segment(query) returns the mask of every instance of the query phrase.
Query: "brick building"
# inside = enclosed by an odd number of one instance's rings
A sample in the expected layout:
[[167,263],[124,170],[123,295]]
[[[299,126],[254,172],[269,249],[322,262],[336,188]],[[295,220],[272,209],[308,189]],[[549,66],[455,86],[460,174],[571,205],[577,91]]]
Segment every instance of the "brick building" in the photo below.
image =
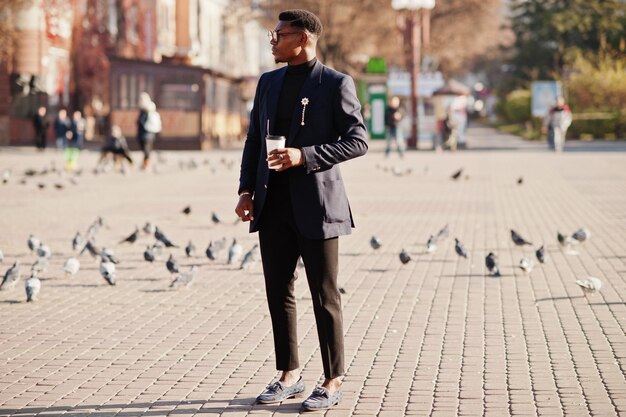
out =
[[[124,134],[131,139],[135,136],[138,98],[141,91],[149,92],[163,118],[163,129],[157,145],[163,148],[205,149],[214,146],[226,146],[244,137],[251,88],[260,73],[273,66],[263,27],[257,19],[258,11],[250,2],[215,0],[45,0],[16,14],[16,49],[3,78],[11,87],[10,106],[0,105],[0,129],[3,122],[10,127],[6,144],[28,144],[33,141],[30,120],[38,104],[47,104],[51,119],[60,107],[82,110],[87,117],[87,140],[96,142],[103,139],[112,123],[120,125]],[[0,69],[0,84],[4,75]]]

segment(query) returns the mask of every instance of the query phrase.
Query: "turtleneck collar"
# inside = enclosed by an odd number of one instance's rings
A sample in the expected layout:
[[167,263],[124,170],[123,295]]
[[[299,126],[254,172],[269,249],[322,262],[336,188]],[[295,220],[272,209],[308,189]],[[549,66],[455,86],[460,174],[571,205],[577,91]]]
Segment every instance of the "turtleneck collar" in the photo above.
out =
[[315,56],[313,59],[309,61],[302,64],[296,65],[288,65],[287,68],[287,72],[291,74],[295,74],[304,73],[310,71],[318,60]]

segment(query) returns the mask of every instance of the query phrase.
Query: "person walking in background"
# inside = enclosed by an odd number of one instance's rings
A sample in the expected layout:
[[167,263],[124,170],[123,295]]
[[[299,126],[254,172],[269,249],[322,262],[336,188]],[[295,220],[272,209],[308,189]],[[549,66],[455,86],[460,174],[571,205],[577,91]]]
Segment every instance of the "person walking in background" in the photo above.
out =
[[[298,355],[297,316],[294,291],[295,269],[299,256],[303,260],[311,294],[325,379],[302,404],[304,410],[322,410],[334,406],[342,399],[341,378],[345,371],[342,308],[337,282],[338,272],[338,236],[351,233],[354,224],[339,166],[343,162],[363,155],[368,151],[367,136],[353,79],[324,65],[316,59],[316,44],[322,32],[322,24],[317,16],[307,10],[288,10],[279,14],[279,23],[268,34],[276,63],[288,63],[282,68],[263,74],[258,83],[242,157],[236,213],[242,221],[251,221],[250,232],[258,232],[268,305],[272,324],[277,370],[282,371],[279,379],[267,387],[257,398],[258,403],[277,403],[305,392]],[[271,134],[286,137],[286,147],[267,152],[266,137]]]
[[78,164],[78,159],[80,152],[84,144],[84,139],[86,123],[80,111],[75,111],[72,116],[70,128],[70,134],[67,140],[64,152],[65,158],[65,171],[76,171]]
[[142,169],[146,170],[150,165],[150,155],[153,148],[156,136],[161,130],[161,121],[159,113],[156,110],[156,106],[147,92],[143,92],[140,94],[139,105],[140,111],[137,120],[137,140],[141,150],[143,151],[144,157]]
[[62,108],[58,112],[57,116],[54,121],[54,129],[56,141],[56,145],[57,149],[64,149],[71,129],[71,122],[67,115],[67,110]]
[[400,157],[404,157],[405,144],[404,137],[399,124],[403,117],[400,107],[400,98],[394,95],[391,99],[385,111],[386,139],[386,145],[385,156],[388,156],[391,151],[392,142],[395,142],[395,145]]
[[459,121],[453,108],[451,104],[446,108],[446,115],[443,123],[445,135],[447,136],[444,145],[453,152],[457,150],[459,135]]
[[46,136],[49,123],[46,117],[47,111],[46,106],[39,106],[36,113],[33,119],[33,124],[35,132],[35,145],[39,151],[43,151],[46,147]]
[[558,97],[557,100],[556,105],[552,107],[544,119],[542,130],[544,134],[547,134],[548,147],[556,152],[560,152],[563,150],[567,128],[568,129],[571,124],[572,120],[572,115],[569,106],[565,104],[565,101],[563,97]]

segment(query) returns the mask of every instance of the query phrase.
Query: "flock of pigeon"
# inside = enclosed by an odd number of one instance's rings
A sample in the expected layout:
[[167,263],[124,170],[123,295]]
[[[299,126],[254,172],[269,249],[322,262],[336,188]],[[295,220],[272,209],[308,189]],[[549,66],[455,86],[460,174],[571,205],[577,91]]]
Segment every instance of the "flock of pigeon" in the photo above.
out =
[[[97,233],[106,224],[101,216],[88,226],[85,237],[78,231],[71,242],[75,255],[68,258],[62,267],[66,277],[73,277],[79,272],[81,263],[79,259],[82,255],[87,253],[100,261],[100,274],[108,285],[115,286],[117,281],[116,266],[120,261],[111,249],[106,247],[99,247],[96,242]],[[226,237],[216,241],[211,241],[205,251],[205,255],[213,262],[227,252],[227,264],[232,265],[239,265],[240,270],[252,268],[260,261],[260,251],[257,243],[245,254],[243,246],[234,238],[229,246]],[[30,277],[25,281],[26,301],[35,301],[41,289],[39,274],[46,271],[52,253],[50,248],[34,235],[30,235],[27,241],[28,249],[38,257],[30,268]],[[138,241],[141,236],[154,237],[154,243],[148,246],[143,253],[143,260],[151,263],[156,262],[167,248],[180,248],[172,242],[159,227],[147,222],[142,229],[136,228],[132,233],[118,243],[121,244],[133,244]],[[164,264],[173,277],[169,287],[173,289],[190,286],[198,269],[198,265],[193,265],[187,270],[182,270],[172,253]],[[10,268],[6,271],[0,284],[0,290],[13,289],[21,279],[21,265],[17,259]],[[187,257],[194,257],[196,253],[196,246],[190,240],[184,249]],[[213,223],[218,224],[223,222],[215,212],[211,216]],[[188,214],[192,211],[189,206],[183,209],[183,214]],[[5,258],[0,250],[0,263]]]
[[[568,237],[557,231],[557,238],[562,248],[569,252],[571,245],[585,242],[590,237],[590,233],[587,229],[581,228]],[[583,280],[577,280],[576,284],[580,286],[583,290],[585,295],[592,294],[600,290],[602,286],[602,281],[595,277],[589,277]],[[431,235],[426,244],[426,253],[433,253],[437,250],[438,242],[442,241],[449,236],[449,226],[445,225],[436,235]],[[496,254],[489,252],[485,259],[485,265],[489,274],[494,277],[501,277]],[[518,266],[525,273],[530,274],[534,266],[534,261],[525,256],[520,259]],[[514,230],[510,230],[512,242],[517,246],[533,245],[523,237]],[[469,255],[467,250],[463,244],[459,239],[455,238],[455,252],[459,256],[467,259]],[[544,244],[535,250],[535,255],[540,264],[546,263],[547,255]],[[399,254],[399,258],[402,264],[408,264],[412,259],[411,255],[403,248]],[[372,236],[370,240],[370,245],[375,251],[382,247],[382,240],[376,236]]]
[[[87,229],[85,238],[78,231],[72,240],[72,247],[76,255],[68,258],[62,267],[67,278],[78,274],[80,267],[79,257],[86,253],[100,260],[100,275],[110,285],[116,285],[116,265],[120,262],[111,249],[96,245],[96,234],[104,225],[103,217],[98,217]],[[228,265],[240,264],[240,269],[247,269],[260,261],[260,251],[257,243],[245,255],[242,245],[234,238],[229,246],[225,237],[220,240],[210,242],[205,251],[207,258],[214,261],[226,251]],[[30,266],[30,277],[25,281],[26,301],[35,301],[42,287],[38,275],[47,270],[51,249],[32,234],[27,241],[29,250],[37,255],[36,261]],[[151,263],[156,262],[166,249],[179,247],[170,240],[160,228],[148,222],[140,230],[137,226],[132,233],[118,243],[123,244],[134,244],[142,236],[153,236],[155,241],[143,251],[143,260]],[[167,269],[174,277],[170,285],[172,289],[189,286],[197,272],[199,265],[192,265],[188,270],[182,271],[171,252],[165,264]],[[574,244],[582,243],[591,237],[587,229],[581,228],[569,236],[557,232],[557,239],[562,248],[571,254],[570,247]],[[19,261],[15,261],[13,265],[6,271],[0,284],[0,290],[13,289],[21,278],[21,266]],[[449,228],[447,224],[435,235],[431,235],[426,244],[426,253],[434,253],[437,249],[438,243],[450,236]],[[575,281],[583,289],[585,296],[592,294],[601,289],[602,283],[600,279],[593,277]],[[496,254],[490,251],[485,260],[485,265],[490,276],[501,277]],[[533,260],[523,256],[517,266],[526,273],[530,274],[534,266]],[[524,246],[533,244],[511,229],[511,238],[516,246]],[[455,251],[460,257],[468,258],[468,252],[459,239],[455,238]],[[547,255],[544,245],[535,250],[536,259],[542,264],[546,262]],[[376,166],[384,171],[389,171],[397,176],[410,175],[412,170],[399,170]],[[190,240],[184,249],[187,257],[192,258],[196,252],[196,246]],[[398,257],[403,265],[412,261],[411,255],[403,248]],[[378,250],[382,245],[381,239],[373,235],[369,243],[374,250]],[[180,161],[180,170],[197,168],[198,164],[192,160],[190,164]],[[450,177],[456,181],[463,177],[463,169],[459,169]],[[214,224],[223,223],[215,211],[211,218]],[[187,206],[181,212],[186,215],[191,214],[191,207]],[[5,171],[3,182],[7,182],[10,174]],[[523,177],[517,179],[517,185],[523,185]],[[0,249],[0,263],[5,259]],[[232,160],[228,167],[232,170],[233,164]]]
[[[591,235],[587,229],[581,228],[570,235],[564,235],[557,231],[557,239],[562,249],[568,254],[573,255],[578,253],[571,250],[572,245],[582,243],[588,240]],[[585,297],[600,290],[602,286],[602,281],[594,276],[589,278],[576,280],[576,284],[583,290]],[[450,235],[449,226],[445,225],[436,235],[431,235],[426,243],[426,253],[433,253],[437,250],[438,244]],[[485,258],[485,266],[490,276],[497,277],[501,276],[496,254],[490,251]],[[517,266],[527,274],[531,273],[535,265],[533,260],[523,255]],[[523,238],[519,233],[512,229],[510,231],[512,242],[517,246],[533,245],[532,243]],[[455,251],[458,256],[468,259],[467,249],[459,239],[455,237]],[[546,263],[547,255],[544,244],[534,251],[537,261],[542,264]],[[412,259],[411,255],[403,248],[399,254],[399,258],[402,264],[408,264]],[[382,244],[381,238],[373,235],[370,240],[370,246],[375,250],[381,249]],[[377,166],[385,172],[391,171],[395,176],[410,175],[410,171],[406,172],[400,170]],[[451,174],[451,179],[456,181],[462,178],[463,174],[462,168]],[[523,185],[523,177],[519,177],[515,182],[519,185]],[[469,179],[469,176],[465,175],[465,179]]]

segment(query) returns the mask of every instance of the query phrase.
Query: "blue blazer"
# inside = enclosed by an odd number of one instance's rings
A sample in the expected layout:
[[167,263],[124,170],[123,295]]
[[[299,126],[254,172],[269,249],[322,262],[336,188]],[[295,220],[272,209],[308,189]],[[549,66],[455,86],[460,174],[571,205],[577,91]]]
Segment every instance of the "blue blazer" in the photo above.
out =
[[[338,163],[366,154],[368,148],[365,126],[363,122],[353,80],[348,76],[325,66],[317,61],[304,83],[297,100],[285,146],[302,148],[306,165],[288,169],[290,194],[297,228],[302,235],[311,239],[326,239],[350,233],[354,224]],[[254,219],[250,226],[250,232],[257,232],[267,194],[269,171],[267,164],[265,139],[268,119],[271,129],[274,124],[278,101],[286,69],[282,68],[262,74],[258,83],[247,136],[244,147],[240,175],[239,192],[246,189],[254,193]],[[301,100],[308,97],[304,120],[305,124],[301,125],[303,107]]]

